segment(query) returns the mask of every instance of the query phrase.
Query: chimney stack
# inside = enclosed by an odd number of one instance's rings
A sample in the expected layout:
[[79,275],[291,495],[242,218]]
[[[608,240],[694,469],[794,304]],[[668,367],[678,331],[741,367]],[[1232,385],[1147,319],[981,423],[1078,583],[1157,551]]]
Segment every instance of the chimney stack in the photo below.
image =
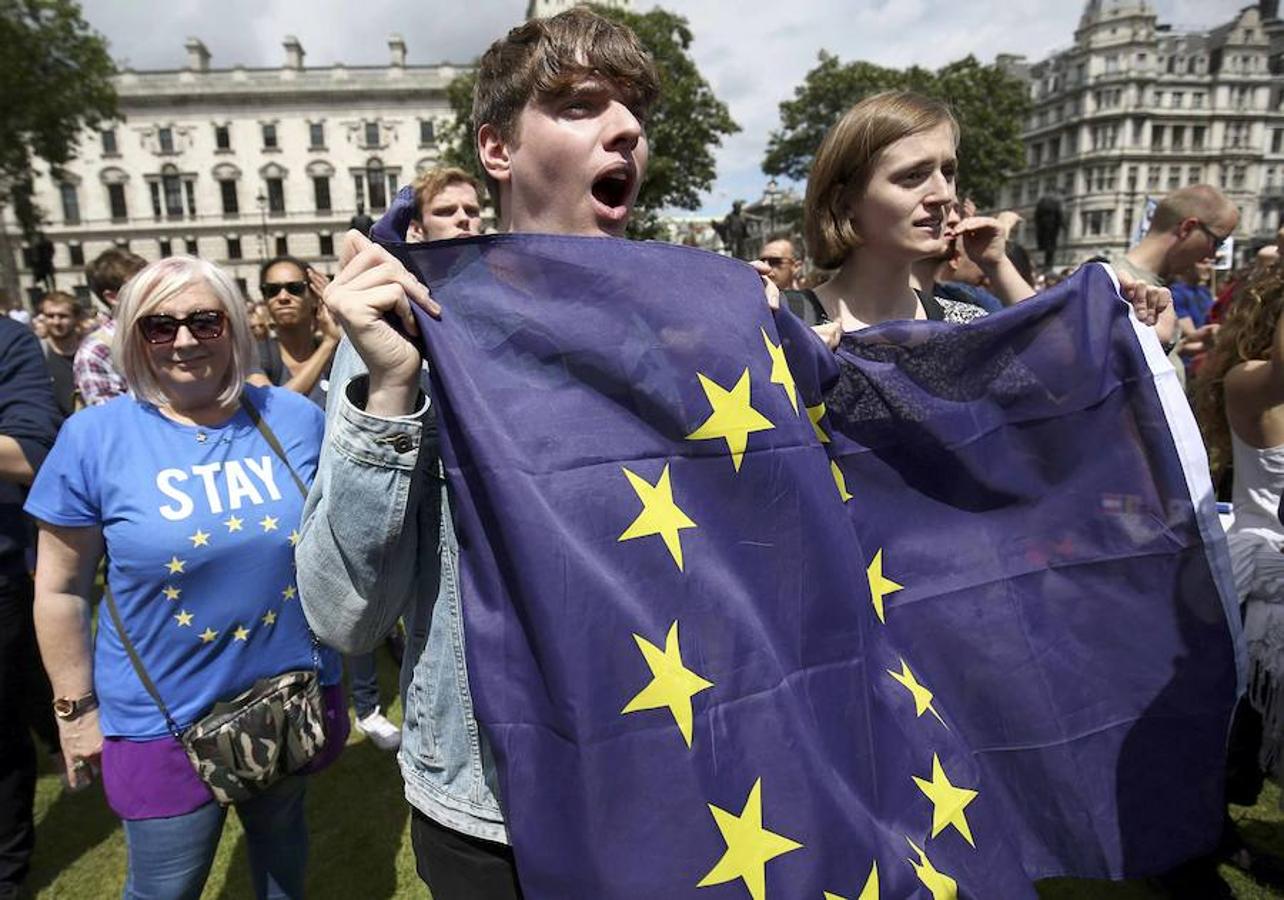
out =
[[299,70],[303,68],[303,63],[305,52],[297,37],[291,35],[287,35],[283,43],[286,53],[285,68],[290,69]]
[[185,44],[188,62],[188,69],[195,72],[205,72],[209,71],[210,54],[203,42],[195,37],[189,37]]
[[404,67],[406,59],[406,45],[403,37],[399,34],[391,34],[388,39],[388,45],[390,53],[390,65],[394,67]]

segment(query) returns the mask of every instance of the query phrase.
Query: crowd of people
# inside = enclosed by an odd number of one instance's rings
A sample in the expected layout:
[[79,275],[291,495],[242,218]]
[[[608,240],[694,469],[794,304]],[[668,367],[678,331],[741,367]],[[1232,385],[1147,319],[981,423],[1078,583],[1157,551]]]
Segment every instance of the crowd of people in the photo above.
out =
[[[307,860],[305,777],[333,762],[348,737],[349,720],[340,672],[346,667],[356,726],[381,748],[399,750],[418,872],[437,898],[522,896],[492,756],[471,708],[457,579],[459,547],[438,462],[435,414],[410,304],[440,313],[428,290],[381,244],[350,231],[333,280],[291,256],[264,262],[257,299],[248,301],[216,264],[180,256],[149,263],[123,249],[107,250],[86,268],[98,313],[55,291],[42,300],[34,334],[12,319],[0,319],[0,561],[0,716],[29,723],[60,761],[71,789],[99,781],[127,836],[127,896],[199,897],[231,804],[244,824],[256,896],[301,897]],[[958,123],[944,104],[906,91],[865,98],[834,124],[817,152],[805,198],[805,256],[791,236],[772,237],[755,260],[768,305],[791,308],[832,348],[844,333],[902,318],[964,323],[1035,297],[1058,277],[1036,273],[1011,235],[1013,215],[981,216],[956,194]],[[1253,667],[1252,708],[1262,717],[1261,766],[1283,778],[1284,530],[1279,511],[1284,475],[1284,270],[1271,247],[1212,296],[1207,265],[1237,224],[1239,212],[1216,188],[1200,184],[1164,197],[1142,242],[1113,262],[1125,296],[1189,379],[1216,473],[1233,503],[1232,552]],[[473,115],[485,186],[460,169],[435,169],[415,181],[401,239],[445,241],[480,234],[485,197],[497,208],[499,231],[622,237],[647,169],[646,117],[661,89],[653,62],[629,29],[581,9],[524,24],[493,45],[479,63]],[[0,730],[0,898],[17,892],[32,853],[35,750],[27,727]],[[401,666],[404,723],[398,728],[381,710],[373,649],[390,640]],[[219,734],[269,748],[213,751],[205,738]],[[228,710],[287,710],[228,724]],[[38,526],[32,549],[20,509]]]

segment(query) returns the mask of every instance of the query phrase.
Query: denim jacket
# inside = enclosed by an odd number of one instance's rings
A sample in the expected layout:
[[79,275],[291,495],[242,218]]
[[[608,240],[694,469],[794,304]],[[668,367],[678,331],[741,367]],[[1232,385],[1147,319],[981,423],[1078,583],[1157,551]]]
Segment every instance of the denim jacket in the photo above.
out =
[[320,639],[346,653],[367,652],[403,617],[408,636],[400,679],[404,718],[400,760],[407,800],[425,815],[456,831],[494,842],[509,842],[497,798],[497,776],[493,757],[475,719],[467,675],[459,583],[458,548],[439,460],[435,423],[426,394],[416,414],[386,419],[363,412],[368,379],[361,359],[345,337],[337,352],[331,370],[326,435],[317,475],[305,507],[296,556],[300,596],[307,618]]

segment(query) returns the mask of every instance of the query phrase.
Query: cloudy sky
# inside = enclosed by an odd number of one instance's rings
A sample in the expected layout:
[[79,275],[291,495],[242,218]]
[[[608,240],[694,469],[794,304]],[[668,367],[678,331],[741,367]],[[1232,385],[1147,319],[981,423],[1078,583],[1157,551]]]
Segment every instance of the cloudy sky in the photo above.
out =
[[[721,215],[735,198],[758,198],[766,181],[760,167],[769,133],[779,125],[778,103],[792,94],[823,48],[846,60],[863,59],[890,67],[917,64],[935,68],[970,53],[989,63],[1000,52],[1024,53],[1033,60],[1070,44],[1084,0],[967,0],[947,3],[929,0],[665,0],[660,4],[689,18],[695,38],[692,51],[701,71],[743,129],[719,150],[718,182],[704,200],[704,213]],[[305,49],[307,64],[381,64],[387,61],[386,37],[393,31],[405,36],[410,63],[469,62],[526,13],[526,0],[307,0],[224,0],[215,6],[204,0],[82,0],[87,20],[108,38],[117,61],[138,69],[183,67],[185,37],[198,35],[212,52],[212,65],[280,66],[284,35],[297,35]],[[1154,0],[1160,19],[1179,29],[1207,28],[1225,21],[1249,0]],[[639,11],[655,5],[654,0],[634,0]]]

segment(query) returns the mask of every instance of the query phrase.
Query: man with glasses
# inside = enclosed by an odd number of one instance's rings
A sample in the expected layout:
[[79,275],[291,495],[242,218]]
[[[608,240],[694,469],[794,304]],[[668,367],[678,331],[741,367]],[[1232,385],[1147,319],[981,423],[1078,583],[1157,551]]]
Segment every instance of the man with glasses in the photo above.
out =
[[[1213,186],[1201,184],[1180,189],[1165,196],[1156,207],[1149,231],[1126,255],[1111,262],[1116,269],[1150,285],[1165,286],[1179,277],[1194,280],[1196,264],[1214,259],[1219,248],[1233,232],[1239,222],[1239,211],[1223,193]],[[1161,315],[1155,331],[1164,345],[1175,355],[1181,337],[1174,312],[1171,307]],[[1193,346],[1202,346],[1211,336],[1207,327],[1191,335]],[[1184,380],[1184,365],[1173,359],[1178,376]]]
[[768,277],[781,291],[792,290],[797,287],[797,279],[800,263],[792,241],[784,237],[773,239],[764,244],[757,258],[771,267]]

